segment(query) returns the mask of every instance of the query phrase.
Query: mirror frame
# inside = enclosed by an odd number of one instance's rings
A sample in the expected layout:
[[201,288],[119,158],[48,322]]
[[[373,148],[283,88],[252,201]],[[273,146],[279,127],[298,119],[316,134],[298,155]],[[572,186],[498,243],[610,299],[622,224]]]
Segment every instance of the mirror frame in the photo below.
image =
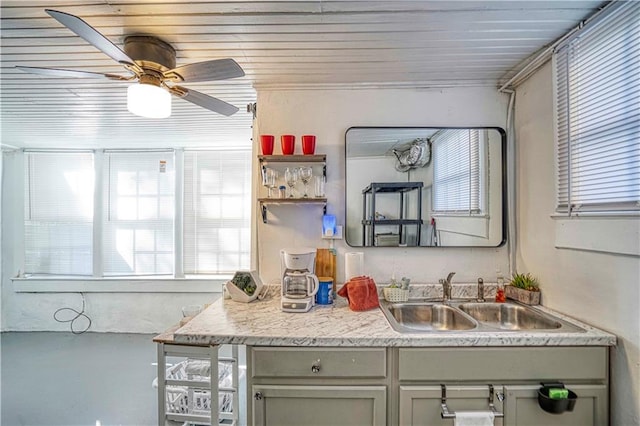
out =
[[[507,202],[508,194],[507,177],[508,173],[507,166],[507,143],[506,132],[503,128],[495,126],[389,126],[352,126],[345,131],[344,142],[344,171],[345,175],[344,206],[344,241],[349,247],[358,248],[376,248],[425,249],[473,248],[476,249],[493,249],[504,246],[507,241],[508,209]],[[498,132],[501,138],[501,166],[502,174],[501,178],[502,190],[501,198],[502,206],[502,227],[501,225],[502,237],[500,243],[494,246],[465,246],[461,245],[457,246],[376,246],[352,245],[347,238],[347,184],[348,178],[347,159],[347,136],[350,130],[379,130],[382,129],[396,129],[400,130],[419,129],[433,130],[436,129],[465,129],[494,130]]]

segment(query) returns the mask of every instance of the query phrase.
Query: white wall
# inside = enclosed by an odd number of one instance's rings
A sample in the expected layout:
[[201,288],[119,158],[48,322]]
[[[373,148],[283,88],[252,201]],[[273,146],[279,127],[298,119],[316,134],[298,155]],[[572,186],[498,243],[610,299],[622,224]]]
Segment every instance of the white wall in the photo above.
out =
[[[508,99],[493,88],[405,89],[265,90],[258,89],[258,115],[253,134],[295,134],[297,138],[296,153],[301,153],[299,138],[301,134],[317,134],[316,153],[327,153],[327,180],[328,214],[335,214],[340,225],[344,225],[345,211],[344,193],[345,189],[344,174],[345,164],[344,141],[345,133],[350,126],[494,126],[505,127],[507,103]],[[394,272],[399,276],[408,276],[415,282],[435,282],[451,271],[458,272],[453,282],[474,281],[480,276],[486,279],[495,279],[496,268],[508,271],[507,247],[490,248],[349,248],[343,240],[335,243],[338,254],[338,282],[342,283],[344,272],[344,252],[362,250],[365,254],[365,271],[379,283],[387,281]],[[279,282],[279,250],[286,247],[328,247],[328,242],[320,238],[322,209],[316,206],[281,206],[269,208],[267,225],[260,223],[258,227],[259,269],[264,281]],[[275,154],[280,154],[280,149],[276,146]]]
[[[516,101],[517,181],[517,213],[519,242],[518,259],[519,271],[532,273],[540,278],[543,304],[618,335],[618,346],[611,351],[612,371],[611,415],[613,425],[626,426],[640,423],[640,257],[555,248],[555,222],[550,216],[555,208],[554,134],[552,86],[552,67],[548,64],[517,89]],[[592,229],[586,229],[582,232],[591,233]],[[636,221],[636,231],[640,223]]]
[[[82,306],[82,296],[76,292],[15,292],[15,288],[30,284],[32,288],[39,285],[45,287],[55,285],[41,280],[36,283],[12,281],[22,267],[22,226],[23,182],[22,156],[17,153],[5,153],[3,157],[1,202],[2,218],[2,259],[1,319],[2,331],[70,331],[69,324],[56,322],[52,317],[57,309],[67,307],[80,310]],[[109,288],[124,283],[111,281],[93,281],[85,283],[77,283],[76,288],[86,290],[86,314],[93,320],[90,331],[104,332],[159,333],[182,319],[181,306],[210,303],[220,297],[220,283],[211,283],[209,292],[209,283],[202,283],[199,292],[183,292],[182,288],[188,288],[190,283],[183,281],[175,283],[157,282],[158,286],[176,285],[174,292],[163,292],[149,291],[148,283],[125,282],[126,292],[112,292]],[[90,291],[90,287],[101,286],[105,291]],[[83,329],[83,322],[77,321],[76,328]],[[63,288],[67,283],[56,283],[56,288]]]

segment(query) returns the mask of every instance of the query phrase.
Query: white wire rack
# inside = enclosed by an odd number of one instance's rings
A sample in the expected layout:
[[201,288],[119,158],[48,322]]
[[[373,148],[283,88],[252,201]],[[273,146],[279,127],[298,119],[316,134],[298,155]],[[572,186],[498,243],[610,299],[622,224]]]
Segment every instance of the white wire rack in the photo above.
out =
[[[234,344],[231,348],[232,357],[218,357],[218,346],[203,347],[175,345],[158,343],[158,425],[177,424],[171,422],[181,422],[185,425],[238,425],[239,398],[238,386],[239,382],[238,349]],[[179,357],[184,359],[172,365],[167,365],[167,357]],[[219,380],[210,380],[215,376]],[[217,400],[218,404],[211,403]]]

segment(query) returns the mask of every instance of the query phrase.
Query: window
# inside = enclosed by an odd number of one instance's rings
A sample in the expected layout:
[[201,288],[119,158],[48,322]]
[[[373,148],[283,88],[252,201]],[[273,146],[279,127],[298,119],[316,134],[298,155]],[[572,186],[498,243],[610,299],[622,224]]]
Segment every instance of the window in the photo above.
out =
[[572,215],[588,212],[619,212],[640,211],[640,2],[621,2],[610,14],[582,31],[558,47],[554,55],[557,128],[557,212]]
[[434,179],[433,184],[433,213],[476,214],[481,213],[481,197],[480,146],[480,131],[476,129],[449,129],[436,134],[433,138]]
[[184,268],[185,274],[199,274],[229,272],[250,267],[250,218],[251,206],[250,199],[245,195],[251,192],[251,173],[247,165],[251,163],[251,151],[222,151],[216,152],[198,151],[189,151],[184,154],[185,167],[184,218]]
[[25,234],[25,273],[33,273],[59,275],[92,275],[93,241],[92,235],[93,223],[93,199],[94,189],[93,154],[89,152],[79,153],[30,152],[25,154],[24,230]]
[[166,152],[105,152],[105,199],[104,204],[105,208],[103,232],[104,246],[104,275],[153,275],[172,274],[174,270],[174,176],[174,155],[172,151]]
[[[222,274],[250,267],[251,165],[251,151],[245,150],[188,151],[178,155],[172,150],[161,151],[25,152],[25,187],[24,196],[25,218],[25,273],[29,275],[72,275],[101,277],[165,275],[182,277],[184,271],[188,274]],[[184,185],[176,186],[176,176],[184,176]],[[176,212],[184,212],[184,220],[176,220]]]

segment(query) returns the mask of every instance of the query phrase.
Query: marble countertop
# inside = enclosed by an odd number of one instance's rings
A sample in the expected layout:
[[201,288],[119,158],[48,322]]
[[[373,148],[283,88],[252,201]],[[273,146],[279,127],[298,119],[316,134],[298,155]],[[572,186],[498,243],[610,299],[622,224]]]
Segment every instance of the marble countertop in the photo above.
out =
[[544,307],[537,308],[586,330],[583,332],[467,331],[434,331],[419,333],[402,333],[394,331],[379,308],[361,312],[354,312],[349,309],[345,299],[339,297],[333,305],[315,307],[308,313],[287,313],[280,310],[280,297],[278,293],[274,297],[250,303],[241,303],[226,299],[218,300],[180,328],[166,332],[156,337],[156,341],[194,345],[225,344],[240,344],[262,346],[334,346],[357,347],[412,347],[491,346],[613,346],[616,342],[615,336]]

